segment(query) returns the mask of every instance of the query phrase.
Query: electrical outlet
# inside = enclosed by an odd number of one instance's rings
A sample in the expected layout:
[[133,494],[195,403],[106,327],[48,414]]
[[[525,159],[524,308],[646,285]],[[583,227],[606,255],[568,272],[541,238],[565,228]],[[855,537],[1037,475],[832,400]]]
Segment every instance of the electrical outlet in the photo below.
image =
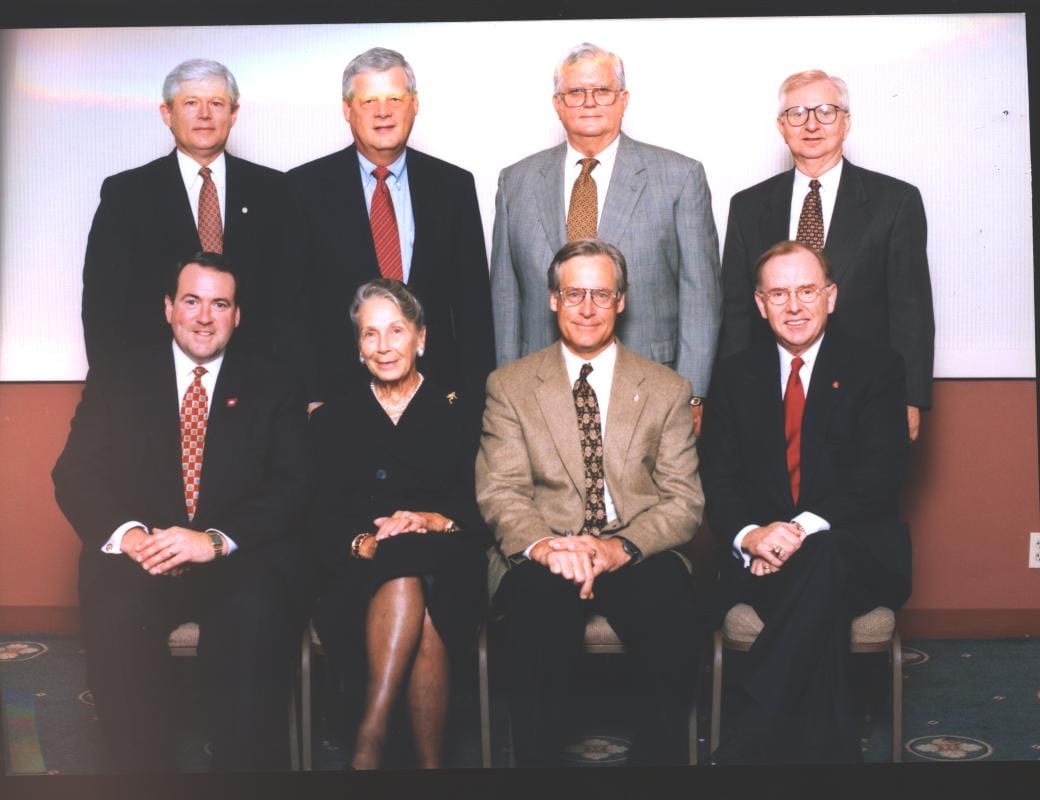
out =
[[1028,567],[1032,568],[1040,568],[1040,532],[1030,532]]

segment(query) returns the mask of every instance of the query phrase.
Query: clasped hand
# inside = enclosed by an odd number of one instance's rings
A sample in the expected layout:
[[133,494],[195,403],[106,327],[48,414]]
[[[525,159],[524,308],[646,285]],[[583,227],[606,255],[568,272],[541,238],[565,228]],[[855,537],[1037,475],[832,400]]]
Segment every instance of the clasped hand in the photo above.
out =
[[373,521],[377,528],[375,535],[376,540],[380,541],[386,538],[403,533],[413,533],[440,532],[445,530],[452,520],[436,512],[415,512],[403,510],[397,510],[392,515],[375,518]]
[[531,559],[545,566],[554,574],[579,585],[579,598],[584,599],[593,599],[593,584],[596,577],[604,572],[613,572],[628,563],[631,559],[617,538],[599,538],[588,535],[577,535],[564,537],[554,537],[540,541],[532,549],[530,555]]
[[153,528],[150,536],[142,527],[133,528],[124,535],[121,544],[121,550],[140,564],[143,569],[153,575],[169,574],[174,575],[181,573],[186,563],[203,563],[215,559],[215,553],[210,537],[205,533],[177,526],[164,529]]
[[752,558],[750,570],[754,576],[768,575],[780,570],[786,562],[802,545],[806,534],[800,526],[791,522],[778,521],[751,530],[744,537],[741,546]]

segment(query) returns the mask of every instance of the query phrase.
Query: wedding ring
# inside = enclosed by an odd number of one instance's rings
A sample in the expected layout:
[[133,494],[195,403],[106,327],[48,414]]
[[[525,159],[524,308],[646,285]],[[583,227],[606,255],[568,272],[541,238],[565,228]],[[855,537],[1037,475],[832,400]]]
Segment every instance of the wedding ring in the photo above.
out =
[[779,558],[783,556],[784,552],[783,548],[779,546],[775,546],[772,551],[774,555]]

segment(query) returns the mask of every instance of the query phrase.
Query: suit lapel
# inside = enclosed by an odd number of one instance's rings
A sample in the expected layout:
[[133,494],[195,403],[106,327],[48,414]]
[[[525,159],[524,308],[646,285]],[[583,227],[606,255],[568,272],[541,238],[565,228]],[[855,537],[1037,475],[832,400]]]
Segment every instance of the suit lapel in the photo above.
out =
[[537,201],[539,217],[551,251],[555,253],[566,241],[566,211],[563,207],[563,186],[564,160],[566,156],[566,142],[549,151],[539,171],[540,184],[537,191]]
[[226,487],[225,479],[236,457],[234,443],[242,440],[240,432],[246,418],[250,398],[246,396],[245,374],[233,350],[229,348],[226,352],[210,403],[197,506],[196,519],[209,510],[208,500],[211,495],[219,496],[222,487]]
[[615,162],[598,228],[598,236],[606,241],[615,242],[621,241],[622,236],[629,223],[637,202],[646,186],[646,168],[637,148],[629,137],[621,133]]
[[780,386],[780,361],[776,343],[771,339],[755,345],[754,355],[746,376],[748,384],[745,394],[751,406],[750,418],[755,420],[750,439],[760,442],[765,463],[764,474],[779,477],[775,488],[788,503],[793,505],[787,466],[784,409]]
[[584,498],[585,469],[581,451],[574,400],[559,343],[544,353],[538,376],[541,382],[535,390],[535,395],[543,416],[550,438],[566,470],[579,493]]
[[414,227],[414,237],[408,284],[415,287],[417,280],[422,281],[428,244],[432,241],[432,233],[435,229],[435,222],[433,218],[433,210],[437,207],[438,197],[426,170],[427,165],[419,154],[409,148],[406,157],[406,168],[408,176],[408,188],[411,204]]
[[324,200],[333,223],[335,242],[331,252],[347,255],[339,274],[342,278],[345,296],[349,299],[357,285],[368,280],[380,277],[361,177],[356,148],[352,145],[339,152],[335,170],[330,171],[326,184]]
[[160,183],[153,195],[156,210],[155,220],[170,220],[170,225],[163,227],[170,239],[167,245],[167,252],[180,254],[185,257],[201,249],[196,220],[192,216],[191,206],[180,170],[175,149],[161,164],[160,173]]
[[759,222],[759,233],[761,242],[765,249],[778,242],[789,239],[790,235],[790,220],[794,174],[793,169],[784,174],[783,179],[776,181],[770,194],[765,200],[765,206]]
[[246,177],[242,169],[240,160],[225,152],[226,173],[223,230],[224,252],[229,250],[228,244],[237,234],[242,223],[241,216],[243,209],[249,206],[249,187],[245,186]]
[[607,431],[604,444],[604,470],[618,520],[625,520],[624,511],[625,492],[623,483],[624,467],[634,432],[649,399],[650,391],[644,380],[644,374],[627,349],[619,343],[611,387]]
[[[149,454],[149,463],[154,463],[159,472],[157,486],[161,487],[162,503],[172,517],[187,523],[181,464],[180,424],[179,419],[180,405],[171,346],[167,344],[157,351],[155,357],[147,359],[141,366],[142,373],[133,381],[143,394],[134,402],[135,412],[131,419],[137,419],[139,441],[143,451]],[[159,516],[166,517],[168,513],[162,512]]]
[[837,352],[840,348],[837,333],[832,330],[826,334],[821,344],[808,392],[802,422],[801,460],[802,461],[800,499],[815,498],[814,489],[820,478],[820,471],[816,460],[826,449],[826,435],[832,413],[841,395],[844,375],[844,369]]
[[824,251],[831,265],[833,280],[840,285],[855,261],[861,238],[869,226],[868,200],[858,169],[846,160],[843,167],[832,217],[828,230]]

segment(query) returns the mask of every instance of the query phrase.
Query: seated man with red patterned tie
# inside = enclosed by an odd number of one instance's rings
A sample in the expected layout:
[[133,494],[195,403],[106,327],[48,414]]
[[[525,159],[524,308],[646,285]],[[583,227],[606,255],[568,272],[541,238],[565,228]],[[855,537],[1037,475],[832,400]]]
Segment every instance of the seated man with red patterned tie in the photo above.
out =
[[719,362],[699,444],[708,517],[721,551],[723,614],[737,601],[752,605],[765,625],[733,680],[736,714],[727,714],[727,729],[714,759],[719,763],[861,761],[858,726],[848,683],[850,620],[880,605],[896,610],[910,596],[911,554],[908,527],[897,518],[897,498],[906,470],[908,441],[903,360],[890,348],[859,343],[828,322],[838,296],[824,255],[803,244],[785,240],[766,251],[757,262],[755,302],[775,337]]
[[689,403],[692,385],[674,371],[627,350],[614,336],[616,317],[625,309],[626,259],[616,247],[597,239],[576,239],[559,249],[548,271],[549,302],[561,334],[560,341],[496,370],[489,377],[476,479],[478,505],[497,542],[489,553],[490,589],[496,611],[504,615],[503,659],[507,666],[516,759],[521,767],[557,764],[568,720],[565,711],[580,682],[577,672],[587,617],[594,613],[604,615],[625,646],[632,666],[632,681],[612,701],[634,708],[634,736],[628,764],[688,764],[687,719],[697,677],[697,660],[703,628],[687,560],[673,549],[691,541],[700,522],[703,503]]
[[92,366],[67,442],[53,472],[57,501],[83,542],[79,573],[79,591],[89,684],[110,750],[111,770],[123,772],[155,772],[175,769],[176,747],[171,735],[176,698],[166,637],[177,624],[194,620],[200,627],[199,655],[206,677],[204,693],[215,771],[269,770],[288,765],[287,704],[295,647],[305,619],[306,573],[297,534],[308,491],[309,470],[304,399],[282,373],[228,343],[240,320],[236,274],[220,255],[201,252],[178,266],[167,289],[164,309],[173,337]]

